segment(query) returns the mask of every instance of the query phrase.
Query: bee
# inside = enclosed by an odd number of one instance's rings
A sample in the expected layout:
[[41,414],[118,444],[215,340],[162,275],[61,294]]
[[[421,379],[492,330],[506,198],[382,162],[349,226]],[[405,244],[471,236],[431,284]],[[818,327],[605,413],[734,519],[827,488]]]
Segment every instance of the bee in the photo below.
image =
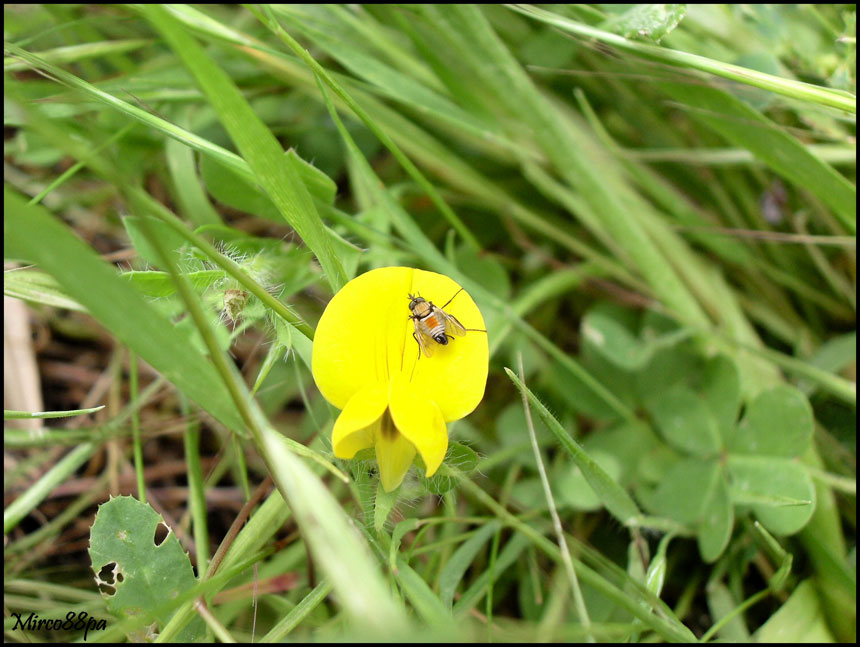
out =
[[415,329],[413,335],[419,347],[419,359],[422,350],[428,358],[433,355],[435,348],[433,342],[445,346],[454,336],[463,337],[468,331],[487,332],[480,329],[467,329],[452,315],[448,314],[444,310],[463,288],[459,289],[441,308],[419,296],[407,295],[410,300],[409,308],[412,313],[409,317],[412,321]]

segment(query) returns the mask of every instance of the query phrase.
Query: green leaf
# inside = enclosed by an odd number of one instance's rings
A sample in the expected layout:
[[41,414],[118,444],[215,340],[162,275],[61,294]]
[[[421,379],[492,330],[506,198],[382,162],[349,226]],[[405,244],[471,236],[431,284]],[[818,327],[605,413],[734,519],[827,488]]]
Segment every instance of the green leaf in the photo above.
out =
[[471,585],[460,597],[453,609],[456,619],[465,616],[478,602],[484,594],[491,579],[491,575],[496,579],[516,562],[526,547],[530,545],[530,539],[517,531],[505,545],[497,557],[492,575],[489,570],[485,570],[479,574]]
[[[736,610],[739,604],[727,586],[721,580],[707,584],[706,591],[708,608],[713,619],[720,619],[725,617]],[[742,614],[737,614],[719,628],[718,635],[721,641],[750,643],[750,635]]]
[[701,388],[705,403],[716,422],[722,439],[722,444],[726,445],[734,434],[738,413],[741,403],[741,397],[740,378],[736,364],[728,357],[723,354],[710,359],[706,364],[702,376],[702,383]]
[[829,629],[816,588],[811,579],[807,579],[800,583],[786,603],[781,606],[752,636],[757,643],[833,643],[835,640]]
[[[470,473],[476,468],[479,461],[479,458],[475,451],[466,445],[456,442],[451,442],[445,456],[444,462],[452,466],[465,473]],[[454,488],[456,484],[456,479],[442,474],[436,474],[430,478],[422,477],[428,490],[434,494],[441,495]],[[415,459],[420,461],[420,455]]]
[[411,605],[427,626],[437,628],[443,631],[450,629],[453,625],[450,611],[430,588],[423,578],[402,559],[398,557],[397,564],[397,573],[396,578]]
[[690,68],[703,71],[739,82],[766,89],[792,98],[837,108],[852,114],[856,113],[856,97],[848,92],[826,88],[799,81],[777,77],[686,52],[631,41],[617,35],[576,22],[558,14],[532,6],[522,5],[512,5],[512,9],[535,19],[555,26],[583,38],[593,38],[622,50],[632,52],[650,60],[660,61],[673,66]]
[[301,158],[292,148],[285,153],[287,158],[292,164],[302,182],[311,196],[315,199],[327,205],[333,205],[337,194],[337,183],[324,172],[312,164]]
[[338,291],[347,281],[341,262],[315,208],[310,194],[301,179],[301,172],[307,170],[293,157],[286,157],[276,138],[251,108],[232,80],[205,52],[165,8],[155,5],[143,5],[138,8],[158,29],[172,48],[192,73],[258,181],[283,217],[295,230],[317,257],[334,292]]
[[779,542],[757,521],[753,525],[753,535],[756,541],[763,549],[774,563],[778,565],[778,569],[770,577],[768,581],[768,586],[775,592],[781,591],[785,585],[793,563],[793,555],[785,550]]
[[612,18],[605,27],[610,30],[626,37],[646,37],[657,42],[677,27],[686,14],[687,4],[639,4],[632,7],[619,16]]
[[856,233],[856,189],[846,178],[807,149],[801,142],[741,100],[720,89],[701,84],[680,83],[655,81],[658,87],[688,107],[692,118],[713,130],[734,146],[747,149],[774,171],[794,184],[808,190],[830,208],[850,233]]
[[[175,139],[171,138],[165,142],[165,154],[172,181],[177,202],[185,219],[199,226],[209,224],[220,224],[222,219],[205,195],[195,162],[196,157],[194,150]],[[180,113],[177,124],[185,128],[189,127],[189,110]]]
[[737,454],[751,454],[791,458],[803,454],[811,443],[813,431],[813,416],[811,407],[805,396],[796,388],[786,385],[780,385],[762,393],[751,403],[730,445],[730,452]]
[[97,446],[93,440],[79,444],[51,467],[36,481],[4,508],[4,533],[8,534],[59,485],[72,477],[77,470],[95,453]]
[[789,535],[798,531],[806,525],[815,510],[816,495],[813,483],[806,469],[794,460],[759,456],[730,455],[728,459],[731,497],[735,504],[749,503],[755,515],[765,528],[777,535]]
[[734,523],[734,517],[732,503],[727,482],[721,474],[717,481],[710,499],[706,504],[697,533],[697,539],[699,550],[703,559],[707,562],[713,562],[722,554],[730,539]]
[[181,263],[181,257],[177,253],[185,246],[190,246],[185,239],[160,220],[149,216],[145,216],[147,229],[142,229],[141,217],[133,216],[126,216],[121,220],[138,255],[153,267],[161,267],[163,264],[158,253],[149,242],[146,235],[146,231],[152,230],[159,238],[165,251],[174,253],[174,262]]
[[[856,361],[856,332],[851,332],[830,339],[821,345],[808,360],[810,364],[828,372],[838,373]],[[813,382],[803,379],[798,382],[798,387],[805,395],[810,396],[817,390],[818,385]]]
[[[151,39],[132,39],[124,40],[116,39],[111,41],[91,42],[66,46],[38,52],[37,55],[48,61],[55,63],[70,63],[98,57],[105,57],[135,50],[151,44]],[[12,57],[6,57],[4,61],[4,71],[8,72],[26,70],[27,64]]]
[[175,385],[179,389],[228,428],[241,431],[245,426],[226,388],[207,359],[175,334],[173,325],[161,315],[105,262],[42,207],[27,205],[19,195],[7,188],[4,195],[4,210],[5,252],[7,256],[29,259],[51,274],[61,287],[88,309],[90,313],[119,339]]
[[[204,156],[200,160],[201,173],[208,191],[216,200],[234,208],[260,217],[279,222],[283,220],[276,206],[266,193],[257,186],[245,175],[214,157]],[[298,156],[292,149],[285,153],[285,160],[294,165],[310,195],[315,199],[325,204],[333,204],[336,196],[337,186],[327,175]]]
[[650,358],[651,354],[647,348],[618,317],[616,312],[599,305],[588,312],[583,318],[581,326],[581,334],[590,347],[617,366],[628,371],[634,371],[643,367]]
[[610,512],[623,523],[640,515],[639,509],[629,494],[600,467],[568,433],[548,410],[520,380],[510,369],[504,368],[507,374],[521,392],[525,394],[537,414],[582,471],[589,484]]
[[645,586],[648,591],[659,597],[662,591],[668,566],[667,553],[668,546],[674,536],[671,532],[663,536],[659,542],[657,552],[652,559],[645,575]]
[[686,383],[689,376],[698,374],[702,371],[703,361],[700,353],[688,342],[662,349],[654,354],[644,368],[635,374],[634,387],[639,400],[647,402],[669,390],[675,385]]
[[617,478],[622,486],[626,486],[637,478],[640,462],[659,442],[654,434],[644,433],[641,426],[629,423],[622,423],[614,427],[594,430],[586,436],[583,442],[583,448],[600,462],[597,454],[611,455],[619,467],[620,473]]
[[392,572],[397,572],[397,563],[399,548],[403,537],[408,533],[416,529],[421,521],[417,518],[413,517],[399,522],[395,527],[392,533],[389,555],[389,562]]
[[641,456],[637,477],[652,483],[658,483],[662,481],[667,473],[677,462],[679,457],[677,452],[664,443],[655,443],[648,451]]
[[458,268],[467,276],[474,280],[479,282],[487,289],[500,298],[506,300],[510,298],[511,286],[507,273],[499,261],[489,256],[481,255],[469,246],[463,246],[456,252],[455,261]]
[[278,222],[282,220],[281,216],[271,199],[261,190],[252,183],[250,179],[231,167],[210,156],[203,156],[200,161],[201,174],[207,190],[212,197],[220,203],[258,217]]
[[[549,364],[550,375],[549,386],[573,411],[598,420],[615,422],[620,416],[620,411],[600,395],[583,376],[575,374],[559,362],[555,361]],[[630,394],[634,393],[632,386],[634,378],[596,352],[588,352],[592,346],[588,344],[584,350],[588,353],[582,358],[582,370],[592,378],[602,384],[614,384],[613,392],[623,399],[626,406],[632,405]],[[538,352],[524,357],[542,357]],[[530,348],[522,344],[525,349]]]
[[[175,285],[167,273],[158,271],[133,271],[121,273],[122,277],[127,280],[142,294],[149,297],[167,297],[176,293]],[[190,272],[185,275],[193,287],[199,290],[204,290],[229,276],[224,270],[203,270],[195,272]]]
[[376,496],[374,500],[374,526],[377,532],[381,531],[397,501],[398,497],[399,488],[395,488],[392,492],[385,492],[380,479],[378,484]]
[[274,480],[293,512],[316,562],[332,584],[337,594],[339,603],[347,616],[367,635],[380,636],[384,633],[399,635],[408,625],[404,609],[395,603],[380,573],[378,564],[371,554],[365,541],[356,531],[353,520],[349,518],[326,486],[295,453],[299,447],[312,451],[267,426],[263,428],[261,454],[268,457],[267,463],[275,468],[271,471]]
[[679,385],[650,400],[648,407],[656,426],[670,445],[682,451],[699,456],[708,456],[720,450],[722,442],[715,420],[702,398],[686,385]]
[[45,272],[33,269],[18,269],[4,272],[4,295],[20,299],[32,303],[85,312],[85,308],[66,293],[55,279]]
[[362,36],[342,28],[348,12],[338,6],[320,5],[277,5],[272,9],[293,27],[318,45],[357,77],[363,79],[379,88],[383,95],[455,127],[458,131],[469,134],[481,143],[491,142],[509,148],[516,148],[516,144],[505,139],[497,131],[498,127],[467,112],[459,105],[420,80],[398,71],[378,58],[363,51],[379,44],[372,40],[363,43]]
[[285,636],[297,626],[324,601],[333,588],[329,582],[324,580],[320,583],[291,610],[286,616],[282,617],[259,642],[265,643],[282,642]]
[[446,608],[451,609],[453,605],[453,600],[457,587],[466,571],[474,560],[478,552],[500,527],[499,521],[494,521],[484,525],[473,535],[460,546],[446,563],[439,577],[439,588],[441,601]]
[[[373,133],[390,151],[404,169],[427,194],[448,221],[460,234],[467,243],[477,249],[481,247],[459,218],[444,201],[435,187],[431,184],[391,138],[385,129],[381,128],[329,73],[289,34],[277,22],[271,8],[265,5],[263,13],[257,13],[258,18],[265,24],[301,58],[312,70],[324,95],[324,100],[329,104],[330,114],[332,108],[324,90],[323,82],[329,86],[364,123]],[[344,135],[345,129],[336,114],[332,113],[334,120],[345,141],[353,139]],[[353,141],[347,144],[354,145]]]
[[[100,505],[91,529],[89,552],[93,568],[108,610],[120,619],[143,614],[152,615],[163,629],[174,612],[164,612],[164,603],[176,597],[197,583],[187,554],[172,531],[160,544],[156,544],[156,532],[160,524],[164,524],[163,518],[148,505],[128,496],[120,496]],[[205,627],[202,618],[197,617],[176,637],[179,642],[197,641],[205,635]],[[105,569],[111,566],[110,573]]]
[[80,415],[85,415],[99,411],[105,408],[105,404],[92,408],[74,410],[60,411],[25,412],[21,411],[4,410],[4,420],[23,419],[47,419],[69,417]]
[[[184,342],[192,345],[203,355],[207,354],[208,348],[198,328],[190,317],[186,317],[174,324],[174,329],[176,333]],[[207,317],[219,349],[225,352],[229,349],[231,344],[230,333],[227,329],[219,314],[211,310],[206,310],[203,315]]]
[[653,500],[657,513],[683,523],[694,524],[704,517],[708,502],[712,499],[721,479],[719,465],[714,461],[706,461],[693,457],[680,460],[670,468],[657,488]]
[[[603,507],[601,500],[588,483],[580,468],[575,464],[562,464],[553,473],[552,482],[559,484],[554,493],[558,507],[566,505],[578,510],[597,510]],[[596,449],[589,449],[588,453],[595,461],[613,480],[620,481],[623,475],[621,466],[617,458],[612,454]],[[541,489],[538,493],[538,501],[543,494]]]

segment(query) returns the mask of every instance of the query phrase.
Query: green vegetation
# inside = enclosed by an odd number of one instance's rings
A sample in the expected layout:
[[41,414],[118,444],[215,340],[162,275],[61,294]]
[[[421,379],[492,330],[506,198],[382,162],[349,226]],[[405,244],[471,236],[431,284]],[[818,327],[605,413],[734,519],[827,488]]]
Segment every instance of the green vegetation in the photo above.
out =
[[[854,641],[856,637],[856,115],[855,8],[841,5],[247,5],[6,5],[5,20],[4,294],[28,302],[35,323],[44,412],[6,400],[4,594],[7,641],[80,639],[82,627],[24,628],[17,617],[64,618],[70,611],[108,620],[86,640],[240,641]],[[469,417],[450,423],[447,459],[430,479],[419,457],[394,493],[381,487],[372,448],[344,461],[332,455],[331,431],[338,413],[317,391],[310,369],[316,323],[330,298],[358,273],[395,264],[443,273],[464,287],[484,314],[491,368],[483,401]],[[6,363],[6,380],[28,386],[21,365]]]

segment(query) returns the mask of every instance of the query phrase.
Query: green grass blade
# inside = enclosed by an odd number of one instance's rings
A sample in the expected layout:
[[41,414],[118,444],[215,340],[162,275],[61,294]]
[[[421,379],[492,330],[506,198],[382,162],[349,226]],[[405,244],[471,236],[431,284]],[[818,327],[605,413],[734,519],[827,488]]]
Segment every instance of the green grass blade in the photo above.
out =
[[689,53],[677,51],[629,40],[621,36],[579,23],[553,12],[529,5],[505,5],[515,11],[573,34],[587,38],[592,38],[626,51],[681,67],[699,70],[770,91],[793,98],[800,99],[839,109],[851,113],[856,113],[856,97],[847,92],[825,88],[802,82],[778,77],[751,69],[730,64]]
[[20,521],[43,501],[53,489],[72,475],[84,462],[90,458],[97,448],[96,443],[86,442],[75,448],[59,461],[38,480],[10,504],[4,508],[4,533],[9,533],[17,526]]
[[105,405],[84,409],[61,411],[26,412],[22,411],[4,410],[4,420],[25,419],[45,419],[69,417],[80,415],[84,415],[96,412],[102,410]]
[[407,622],[402,610],[395,605],[365,544],[337,502],[320,479],[310,472],[303,462],[297,459],[283,442],[283,436],[269,429],[263,433],[261,450],[272,469],[272,476],[300,523],[305,538],[318,565],[332,583],[341,605],[355,622],[373,635],[380,637],[387,635],[405,636]]
[[450,609],[453,604],[454,594],[458,585],[478,553],[501,525],[497,522],[491,522],[483,526],[471,537],[460,546],[446,563],[439,576],[439,585],[441,601],[444,606]]
[[[86,59],[132,51],[153,43],[148,39],[129,39],[90,43],[60,47],[51,50],[34,53],[47,61],[59,64],[77,62]],[[27,69],[27,63],[7,56],[4,60],[4,71],[11,72]]]
[[280,642],[318,606],[323,602],[332,589],[332,585],[327,581],[322,581],[310,593],[301,600],[298,605],[283,618],[264,636],[260,639],[260,643],[269,643]]
[[478,241],[442,198],[438,191],[424,176],[409,158],[403,154],[399,147],[389,136],[345,91],[292,37],[283,30],[271,14],[271,9],[266,7],[267,17],[259,17],[313,70],[314,74],[324,81],[350,108],[391,152],[407,172],[422,188],[449,222],[473,249],[481,249]]
[[33,261],[51,275],[70,296],[87,308],[89,312],[125,344],[171,381],[175,386],[230,429],[241,430],[244,425],[211,365],[192,345],[178,336],[173,325],[159,313],[93,251],[41,207],[27,205],[23,198],[7,188],[4,195],[5,254]]
[[856,233],[856,189],[845,177],[812,153],[799,141],[778,127],[756,110],[725,91],[708,86],[662,81],[657,80],[656,84],[668,94],[691,109],[690,116],[718,133],[735,146],[746,148],[775,171],[796,185],[804,187],[833,209],[840,221],[851,234]]
[[285,219],[297,232],[319,260],[333,291],[337,292],[347,279],[341,263],[317,213],[310,195],[300,178],[297,166],[287,159],[280,145],[271,132],[252,109],[228,75],[211,60],[193,38],[167,10],[159,6],[143,6],[139,9],[156,27],[192,73],[253,172],[257,180],[278,208]]
[[16,298],[32,303],[85,312],[86,310],[83,306],[69,296],[50,275],[40,271],[31,269],[15,269],[4,272],[4,295]]
[[540,401],[519,379],[509,368],[504,369],[517,388],[525,395],[547,427],[555,436],[561,445],[571,456],[597,495],[612,514],[622,523],[626,523],[642,515],[636,504],[627,492],[612,479],[584,450],[570,435]]

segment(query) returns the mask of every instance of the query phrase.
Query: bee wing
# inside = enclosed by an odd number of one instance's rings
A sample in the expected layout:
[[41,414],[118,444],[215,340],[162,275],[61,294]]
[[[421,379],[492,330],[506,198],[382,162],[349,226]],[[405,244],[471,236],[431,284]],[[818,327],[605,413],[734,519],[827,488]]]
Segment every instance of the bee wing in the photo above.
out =
[[434,351],[434,340],[427,335],[426,334],[419,325],[418,320],[413,320],[414,328],[415,329],[414,336],[418,344],[420,349],[428,358],[432,356]]
[[446,329],[446,333],[449,333],[459,337],[465,336],[467,331],[463,325],[454,316],[437,309],[437,314],[441,314],[444,320]]

